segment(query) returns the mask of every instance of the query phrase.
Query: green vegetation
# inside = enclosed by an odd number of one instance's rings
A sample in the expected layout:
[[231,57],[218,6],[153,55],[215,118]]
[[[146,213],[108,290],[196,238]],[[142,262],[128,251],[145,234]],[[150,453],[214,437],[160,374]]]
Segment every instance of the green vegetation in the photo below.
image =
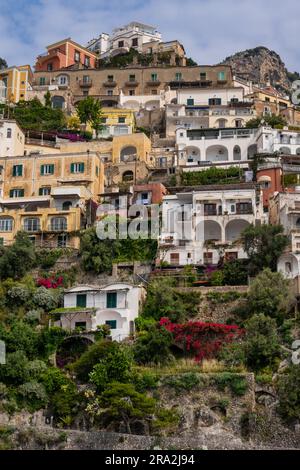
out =
[[0,57],[0,69],[4,69],[7,68],[7,64],[6,60]]
[[288,237],[283,232],[283,227],[279,225],[269,225],[266,224],[258,226],[251,225],[244,230],[242,234],[242,237],[244,248],[249,258],[249,271],[253,276],[265,268],[269,268],[273,271],[276,271],[278,259],[288,244]]
[[85,124],[90,124],[92,129],[96,132],[96,138],[101,129],[103,129],[102,120],[102,112],[101,105],[100,101],[89,96],[78,103],[76,107],[77,114],[81,123],[87,125]]
[[260,127],[262,121],[263,121],[268,125],[274,128],[280,129],[284,129],[282,128],[287,125],[287,123],[284,117],[280,115],[279,116],[275,115],[270,115],[272,116],[265,116],[262,118],[260,117],[251,119],[246,123],[246,127],[249,128],[256,128]]
[[181,178],[181,184],[188,186],[199,185],[222,184],[228,184],[241,182],[243,178],[243,173],[239,167],[233,167],[233,166],[226,169],[220,168],[212,167],[206,170],[194,172],[190,172],[182,173]]
[[284,419],[288,421],[294,421],[300,419],[300,369],[299,365],[291,365],[288,369],[284,371],[282,375],[277,378],[276,388],[279,396],[279,411]]

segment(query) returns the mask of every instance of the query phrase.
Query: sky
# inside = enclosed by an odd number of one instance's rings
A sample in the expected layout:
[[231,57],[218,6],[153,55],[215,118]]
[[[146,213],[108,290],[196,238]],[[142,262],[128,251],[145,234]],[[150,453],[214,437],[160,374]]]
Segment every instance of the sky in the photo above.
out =
[[81,0],[16,0],[12,1],[0,0],[0,57],[5,58],[9,65],[20,65],[28,63],[33,66],[37,55],[44,52],[47,45],[68,37],[83,45],[102,32],[110,33],[112,29],[133,21],[137,21],[155,26],[163,34],[163,41],[178,39],[185,47],[187,54],[200,64],[216,64],[235,52],[259,46],[265,46],[278,52],[290,71],[300,71],[300,0],[294,0]]

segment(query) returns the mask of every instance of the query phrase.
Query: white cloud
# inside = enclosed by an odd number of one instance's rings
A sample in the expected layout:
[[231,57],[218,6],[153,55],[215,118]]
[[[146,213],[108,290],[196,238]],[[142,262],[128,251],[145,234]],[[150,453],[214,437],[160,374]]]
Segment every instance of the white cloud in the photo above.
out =
[[11,64],[34,63],[36,55],[44,50],[46,45],[63,38],[71,36],[74,40],[84,44],[91,38],[104,31],[109,32],[113,28],[134,20],[152,24],[158,27],[166,40],[177,39],[183,43],[189,55],[202,64],[211,64],[219,62],[229,55],[237,51],[262,45],[269,47],[279,53],[290,70],[300,70],[300,54],[298,45],[299,31],[300,3],[296,0],[240,0],[155,0],[109,0],[33,0],[16,0],[16,6],[11,13],[4,9],[0,13],[0,56],[5,58]]

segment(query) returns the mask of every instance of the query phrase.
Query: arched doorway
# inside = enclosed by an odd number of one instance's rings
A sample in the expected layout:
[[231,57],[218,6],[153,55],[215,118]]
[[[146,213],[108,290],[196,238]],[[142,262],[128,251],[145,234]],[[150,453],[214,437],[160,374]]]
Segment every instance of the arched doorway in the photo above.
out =
[[122,181],[125,182],[132,182],[134,179],[134,175],[133,171],[127,170],[129,171],[125,171],[122,176]]
[[228,161],[228,149],[225,147],[221,145],[214,145],[209,147],[208,147],[206,151],[206,160],[209,161]]
[[242,231],[248,226],[250,225],[248,221],[241,219],[239,219],[235,220],[229,221],[225,228],[225,238],[227,242],[230,241],[234,241],[238,240],[241,236]]
[[137,148],[134,146],[127,146],[123,148],[120,153],[120,161],[123,162],[134,161],[137,155]]
[[240,146],[236,145],[233,150],[233,160],[241,160],[241,150]]
[[52,107],[56,109],[64,109],[65,105],[65,101],[64,97],[60,96],[53,96],[51,100],[52,104]]

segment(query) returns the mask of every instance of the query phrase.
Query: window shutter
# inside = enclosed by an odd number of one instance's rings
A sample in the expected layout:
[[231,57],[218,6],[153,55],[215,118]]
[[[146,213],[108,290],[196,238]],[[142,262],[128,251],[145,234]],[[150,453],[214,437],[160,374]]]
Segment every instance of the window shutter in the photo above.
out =
[[50,167],[50,173],[53,174],[54,174],[54,164],[51,164]]
[[80,163],[80,172],[82,172],[83,174],[84,170],[84,163]]
[[19,176],[23,176],[23,165],[19,165]]
[[41,165],[40,170],[40,174],[43,175],[44,175],[44,165]]
[[22,190],[19,190],[19,197],[24,197],[24,189],[20,189]]
[[16,176],[16,165],[14,165],[13,168],[13,176]]
[[13,190],[10,190],[9,193],[9,194],[12,199],[13,195]]
[[71,173],[74,173],[74,163],[71,163]]

